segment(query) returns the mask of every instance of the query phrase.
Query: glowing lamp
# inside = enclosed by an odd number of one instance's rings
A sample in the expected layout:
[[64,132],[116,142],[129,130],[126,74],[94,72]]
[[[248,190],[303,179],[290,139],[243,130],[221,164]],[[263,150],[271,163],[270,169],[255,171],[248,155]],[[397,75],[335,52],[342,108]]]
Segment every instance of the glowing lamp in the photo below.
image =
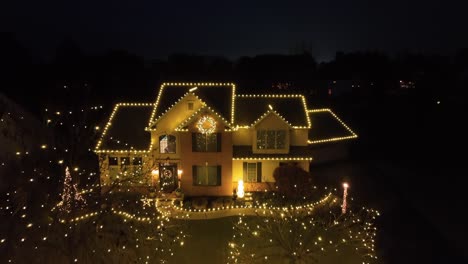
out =
[[159,170],[155,169],[153,170],[152,170],[151,174],[154,176],[159,175]]
[[243,180],[239,180],[238,183],[237,191],[237,195],[239,198],[243,198],[245,193],[244,192],[244,185]]
[[343,195],[342,213],[343,214],[347,213],[346,212],[347,206],[347,190],[349,187],[348,183],[344,182],[346,183],[343,183],[344,190]]

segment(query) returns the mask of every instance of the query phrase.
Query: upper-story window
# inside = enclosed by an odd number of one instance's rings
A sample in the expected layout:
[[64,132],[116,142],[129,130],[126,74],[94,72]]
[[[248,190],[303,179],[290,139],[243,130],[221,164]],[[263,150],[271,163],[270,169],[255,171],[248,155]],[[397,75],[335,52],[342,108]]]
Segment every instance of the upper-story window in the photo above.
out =
[[221,150],[221,134],[219,133],[204,134],[202,133],[192,133],[192,151],[195,152],[220,152]]
[[258,130],[257,133],[257,149],[284,149],[286,146],[286,130]]
[[160,153],[176,153],[176,137],[172,135],[163,135],[159,137],[159,141]]
[[188,102],[188,110],[193,110],[194,103],[192,102]]

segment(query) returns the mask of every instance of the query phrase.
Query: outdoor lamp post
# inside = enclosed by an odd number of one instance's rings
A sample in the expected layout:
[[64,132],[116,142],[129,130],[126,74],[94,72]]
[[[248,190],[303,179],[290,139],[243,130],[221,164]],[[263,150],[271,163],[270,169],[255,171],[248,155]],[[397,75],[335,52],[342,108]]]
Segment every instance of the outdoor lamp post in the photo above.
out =
[[347,213],[346,212],[347,206],[347,190],[349,186],[347,182],[343,183],[344,190],[343,195],[342,213],[343,214]]

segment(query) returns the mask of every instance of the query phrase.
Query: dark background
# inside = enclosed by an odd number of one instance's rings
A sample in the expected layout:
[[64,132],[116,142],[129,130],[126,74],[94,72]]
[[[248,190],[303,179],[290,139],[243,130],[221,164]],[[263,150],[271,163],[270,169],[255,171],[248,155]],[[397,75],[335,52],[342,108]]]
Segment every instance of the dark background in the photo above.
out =
[[464,217],[466,174],[465,168],[468,71],[468,44],[466,4],[448,1],[369,1],[285,2],[222,2],[217,1],[191,2],[138,3],[82,1],[75,3],[49,2],[10,2],[0,12],[0,91],[40,118],[44,117],[44,108],[54,111],[76,110],[86,106],[104,106],[96,118],[102,126],[116,101],[154,102],[159,84],[164,81],[227,81],[237,83],[240,93],[304,93],[307,97],[310,108],[330,107],[352,127],[360,138],[352,144],[352,158],[335,166],[341,175],[320,181],[337,183],[346,173],[351,177],[354,195],[364,203],[383,211],[378,247],[385,263],[460,263],[467,258],[466,237],[468,233]]

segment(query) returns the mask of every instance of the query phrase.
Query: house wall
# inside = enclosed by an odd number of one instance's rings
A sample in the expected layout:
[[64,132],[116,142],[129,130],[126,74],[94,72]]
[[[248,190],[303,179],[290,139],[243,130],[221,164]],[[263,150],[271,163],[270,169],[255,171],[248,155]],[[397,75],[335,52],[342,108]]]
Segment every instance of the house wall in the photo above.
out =
[[309,130],[307,129],[293,129],[291,130],[290,131],[290,145],[295,146],[306,146],[308,145],[307,140],[308,142],[308,134]]
[[[189,196],[228,196],[232,195],[232,136],[230,132],[221,132],[221,152],[192,152],[192,137],[191,132],[181,133],[180,139],[181,151],[181,167],[184,173],[181,178],[181,187],[185,194]],[[192,166],[216,166],[221,165],[221,186],[195,186],[193,183],[193,179]]]
[[233,145],[252,145],[253,135],[253,129],[249,128],[240,128],[236,131],[233,131],[232,133],[232,137]]

